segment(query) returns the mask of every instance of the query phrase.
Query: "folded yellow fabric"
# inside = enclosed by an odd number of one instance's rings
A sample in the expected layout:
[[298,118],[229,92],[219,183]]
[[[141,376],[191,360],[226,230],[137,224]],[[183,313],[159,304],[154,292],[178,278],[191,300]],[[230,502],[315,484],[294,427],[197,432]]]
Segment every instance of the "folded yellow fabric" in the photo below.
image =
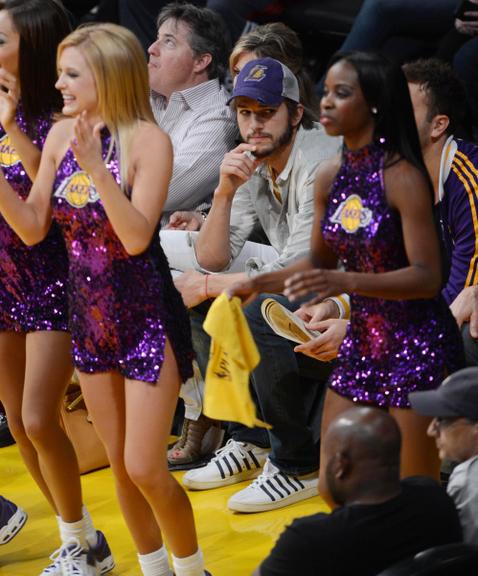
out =
[[211,348],[205,383],[204,412],[206,416],[215,419],[239,422],[250,427],[258,426],[270,428],[269,425],[256,418],[256,408],[250,394],[249,383],[250,372],[256,367],[260,360],[259,354],[245,317],[242,311],[240,298],[235,297],[229,300],[225,294],[221,294],[212,304],[203,325],[204,329],[211,337]]

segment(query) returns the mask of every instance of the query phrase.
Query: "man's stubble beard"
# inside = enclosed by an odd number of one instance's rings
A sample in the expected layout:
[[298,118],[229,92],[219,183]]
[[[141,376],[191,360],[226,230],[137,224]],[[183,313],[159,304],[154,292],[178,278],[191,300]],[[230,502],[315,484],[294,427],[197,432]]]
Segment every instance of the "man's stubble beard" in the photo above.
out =
[[277,140],[273,141],[268,147],[262,150],[252,152],[255,158],[260,159],[265,159],[273,154],[278,152],[287,146],[291,141],[294,135],[294,127],[289,121],[287,127]]

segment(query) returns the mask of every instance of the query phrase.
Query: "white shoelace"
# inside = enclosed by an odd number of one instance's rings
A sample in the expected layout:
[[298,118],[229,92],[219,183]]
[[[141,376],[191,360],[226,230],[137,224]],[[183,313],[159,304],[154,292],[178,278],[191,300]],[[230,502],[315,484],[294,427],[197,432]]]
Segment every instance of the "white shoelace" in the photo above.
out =
[[264,465],[262,473],[252,482],[251,487],[257,487],[266,482],[267,480],[272,478],[277,475],[280,471],[268,458],[267,459]]
[[50,573],[54,574],[54,569],[60,568],[63,576],[83,576],[86,574],[85,567],[85,558],[83,553],[84,551],[78,540],[73,540],[64,544],[51,555],[50,558],[53,562],[53,564],[45,569],[44,574]]
[[250,456],[245,449],[237,442],[232,438],[227,441],[224,447],[220,448],[215,452],[215,456],[211,459],[211,463],[212,462],[219,460],[226,455],[234,452],[238,452],[242,458],[247,458]]

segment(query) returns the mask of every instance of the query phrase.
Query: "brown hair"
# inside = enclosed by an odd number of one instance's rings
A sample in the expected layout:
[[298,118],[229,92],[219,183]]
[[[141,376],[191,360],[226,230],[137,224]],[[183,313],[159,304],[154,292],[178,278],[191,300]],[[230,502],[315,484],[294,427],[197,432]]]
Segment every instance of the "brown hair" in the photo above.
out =
[[6,10],[11,18],[15,28],[19,35],[19,79],[24,116],[26,120],[31,122],[37,117],[53,111],[59,111],[62,106],[62,99],[60,93],[56,90],[55,85],[57,75],[56,66],[56,52],[58,44],[70,31],[70,23],[66,12],[61,2],[54,0],[0,0],[0,10]]
[[211,61],[206,69],[209,79],[219,78],[220,83],[224,81],[227,65],[227,55],[230,50],[230,44],[225,26],[221,17],[211,9],[200,7],[190,3],[171,2],[160,11],[157,22],[158,29],[168,20],[172,20],[176,23],[181,22],[185,24],[189,30],[188,44],[196,57],[205,54],[211,54]]

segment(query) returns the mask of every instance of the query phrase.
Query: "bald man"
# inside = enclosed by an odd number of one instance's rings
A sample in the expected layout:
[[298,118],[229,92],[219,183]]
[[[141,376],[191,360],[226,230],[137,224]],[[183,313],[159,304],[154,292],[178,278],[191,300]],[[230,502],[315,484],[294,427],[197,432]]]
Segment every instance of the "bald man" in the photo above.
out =
[[324,439],[325,460],[322,464],[319,487],[321,495],[333,511],[329,514],[320,513],[296,520],[281,535],[270,555],[255,572],[255,576],[330,576],[372,576],[397,562],[425,549],[463,540],[457,512],[452,501],[435,481],[428,478],[415,477],[400,481],[399,473],[401,438],[398,426],[389,414],[374,408],[357,407],[346,411],[333,421]]

